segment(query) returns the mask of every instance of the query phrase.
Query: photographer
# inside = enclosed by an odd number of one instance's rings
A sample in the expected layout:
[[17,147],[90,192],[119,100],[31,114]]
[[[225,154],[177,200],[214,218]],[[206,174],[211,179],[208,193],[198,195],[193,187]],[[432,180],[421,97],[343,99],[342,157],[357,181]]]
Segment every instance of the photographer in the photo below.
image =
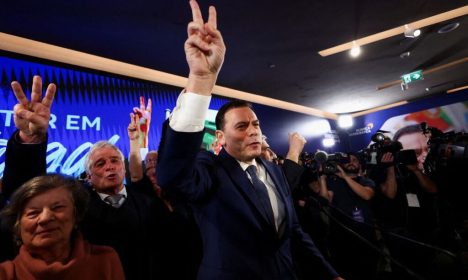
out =
[[[423,133],[419,125],[411,125],[398,130],[395,134],[393,142],[387,137],[377,148],[378,159],[376,165],[369,165],[368,173],[370,178],[375,181],[377,188],[377,194],[374,206],[377,217],[383,229],[398,229],[403,228],[417,236],[423,240],[427,238],[429,231],[434,229],[437,225],[435,202],[435,195],[437,192],[437,187],[428,175],[423,173],[423,163],[427,154],[427,138]],[[388,149],[391,145],[398,148]],[[396,144],[402,144],[398,147]]]
[[[390,252],[391,256],[408,268],[420,274],[437,279],[435,271],[438,266],[431,266],[431,270],[427,269],[428,265],[433,262],[437,252],[429,247],[439,244],[440,230],[440,218],[438,189],[435,183],[428,175],[423,172],[423,166],[428,150],[427,137],[419,125],[411,125],[397,130],[392,142],[388,137],[377,149],[377,163],[373,165],[368,165],[368,176],[375,181],[377,187],[373,207],[376,219],[381,231],[383,239]],[[408,277],[408,273],[392,265],[392,276],[399,278]],[[388,149],[389,144],[395,146],[401,144],[399,149]]]
[[[368,242],[375,243],[375,234],[373,228],[373,216],[369,201],[373,198],[375,183],[371,180],[361,176],[361,164],[358,158],[355,154],[348,154],[349,163],[337,163],[335,173],[329,174],[331,168],[324,167],[325,172],[321,175],[319,181],[321,185],[329,190],[328,194],[328,198],[331,204],[331,208],[332,220],[330,232],[330,248],[332,263],[343,272],[344,277],[348,279],[375,279],[376,265],[376,255],[369,246]],[[357,252],[359,252],[359,257],[356,257]]]

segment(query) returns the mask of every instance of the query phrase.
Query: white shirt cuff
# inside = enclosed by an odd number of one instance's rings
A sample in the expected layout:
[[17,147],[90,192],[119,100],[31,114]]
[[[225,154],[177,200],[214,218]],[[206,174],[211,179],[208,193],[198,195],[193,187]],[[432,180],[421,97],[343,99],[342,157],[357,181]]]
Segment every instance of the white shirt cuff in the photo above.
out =
[[188,92],[184,92],[179,95],[177,100],[176,105],[171,115],[169,124],[172,129],[179,132],[198,132],[203,130],[207,113],[211,99],[211,96],[206,96]]

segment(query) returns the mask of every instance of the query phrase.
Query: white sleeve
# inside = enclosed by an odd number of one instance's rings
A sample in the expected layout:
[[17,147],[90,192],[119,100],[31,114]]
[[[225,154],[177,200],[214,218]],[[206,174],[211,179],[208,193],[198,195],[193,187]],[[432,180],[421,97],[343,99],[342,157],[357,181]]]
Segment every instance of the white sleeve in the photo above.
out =
[[176,104],[176,106],[172,112],[169,124],[172,129],[179,132],[198,132],[203,130],[207,112],[208,110],[211,99],[211,96],[206,96],[188,92],[184,93],[184,92],[179,95]]

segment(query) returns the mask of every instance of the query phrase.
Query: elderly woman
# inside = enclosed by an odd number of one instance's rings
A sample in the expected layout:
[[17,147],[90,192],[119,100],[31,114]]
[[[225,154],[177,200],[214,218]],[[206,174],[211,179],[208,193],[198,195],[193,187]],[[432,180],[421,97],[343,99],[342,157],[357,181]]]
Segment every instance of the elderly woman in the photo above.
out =
[[117,279],[124,279],[124,273],[118,255],[111,247],[91,245],[84,240],[78,230],[78,225],[84,215],[88,200],[88,195],[85,189],[76,180],[57,174],[51,174],[33,178],[21,186],[12,196],[10,204],[1,212],[2,216],[12,227],[17,243],[21,246],[17,257],[12,261],[8,261],[0,264],[0,279]]

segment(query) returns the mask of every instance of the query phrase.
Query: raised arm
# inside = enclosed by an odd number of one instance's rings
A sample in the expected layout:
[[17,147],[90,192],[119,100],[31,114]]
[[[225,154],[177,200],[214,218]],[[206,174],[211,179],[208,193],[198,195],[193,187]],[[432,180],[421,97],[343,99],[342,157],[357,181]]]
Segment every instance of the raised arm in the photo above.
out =
[[18,102],[14,107],[14,120],[16,128],[19,130],[19,140],[23,143],[40,143],[46,140],[48,127],[50,116],[50,109],[55,95],[56,89],[55,84],[50,84],[47,88],[45,96],[42,99],[42,80],[40,76],[34,76],[31,94],[31,101],[28,100],[19,82],[13,81],[11,85]]
[[412,165],[406,165],[409,170],[414,173],[421,187],[425,192],[430,193],[437,193],[438,189],[436,183],[427,175],[422,172],[416,164]]
[[139,127],[139,135],[138,139],[140,146],[140,148],[148,148],[148,145],[149,131],[152,118],[152,100],[148,98],[148,102],[145,106],[145,98],[142,96],[140,96],[140,106],[138,107],[134,107],[133,109],[133,113],[138,116],[139,119],[137,123]]
[[286,158],[297,163],[298,163],[300,154],[302,153],[304,146],[307,142],[303,136],[296,132],[288,134],[290,135],[288,140],[289,144],[289,149]]
[[[190,4],[192,12],[192,20],[188,25],[188,38],[185,43],[184,47],[189,68],[189,75],[185,91],[179,95],[176,106],[172,112],[168,123],[164,123],[162,136],[158,150],[159,163],[157,169],[158,183],[168,193],[183,196],[187,199],[198,199],[204,196],[211,187],[211,183],[204,180],[202,184],[196,181],[197,163],[200,162],[196,159],[202,141],[205,118],[209,105],[211,94],[224,59],[225,47],[221,34],[217,29],[216,9],[210,6],[208,21],[204,22],[200,9],[196,1],[192,0]],[[203,178],[209,177],[204,173]]]
[[131,113],[130,116],[130,122],[127,129],[128,134],[130,143],[129,166],[129,171],[132,182],[140,181],[143,177],[143,167],[141,155],[140,150],[141,146],[140,137],[145,137],[141,133],[140,119],[138,115]]
[[[384,181],[379,185],[381,190],[384,195],[390,199],[394,199],[396,197],[397,191],[397,184],[395,170],[395,166],[392,164],[391,165],[386,167],[386,176],[385,181]],[[393,163],[394,161],[394,157],[392,153],[388,152],[388,153],[383,154],[381,161],[382,163]]]
[[186,56],[190,71],[185,91],[210,96],[223,62],[226,49],[221,34],[217,29],[217,18],[216,9],[212,6],[209,7],[209,14],[208,21],[204,22],[200,8],[195,0],[191,0],[190,4],[192,12],[192,20],[188,25],[188,38],[185,43],[184,47]]
[[29,179],[42,174],[46,172],[47,133],[50,116],[50,111],[56,91],[56,87],[53,83],[48,86],[44,97],[42,97],[42,79],[38,76],[34,76],[30,100],[28,100],[20,84],[16,81],[12,82],[12,89],[19,103],[14,106],[14,119],[15,125],[18,130],[11,136],[8,142],[5,157],[5,169],[3,179],[3,190],[6,200],[20,186]]

